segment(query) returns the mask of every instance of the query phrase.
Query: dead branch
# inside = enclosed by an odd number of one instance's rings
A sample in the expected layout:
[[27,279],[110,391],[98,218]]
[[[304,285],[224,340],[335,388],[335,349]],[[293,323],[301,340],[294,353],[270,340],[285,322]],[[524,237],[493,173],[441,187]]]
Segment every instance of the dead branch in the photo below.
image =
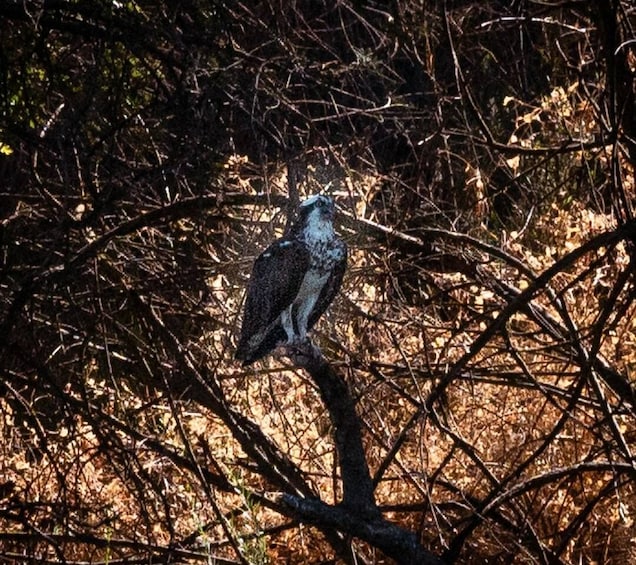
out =
[[360,420],[355,411],[355,403],[344,380],[318,350],[311,345],[305,348],[293,347],[292,360],[306,370],[318,388],[322,399],[329,412],[334,431],[334,439],[340,463],[343,493],[342,502],[335,506],[328,505],[317,499],[305,499],[289,494],[282,495],[281,501],[289,506],[299,520],[324,528],[333,528],[362,539],[402,564],[439,565],[443,562],[420,546],[414,534],[385,520],[381,515],[374,498],[374,485],[370,475],[361,435]]

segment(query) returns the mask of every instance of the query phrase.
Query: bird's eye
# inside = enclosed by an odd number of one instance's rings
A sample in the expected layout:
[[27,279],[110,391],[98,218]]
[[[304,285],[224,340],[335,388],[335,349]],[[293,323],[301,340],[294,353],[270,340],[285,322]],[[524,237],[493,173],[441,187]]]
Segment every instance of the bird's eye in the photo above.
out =
[[316,206],[320,208],[321,207],[323,207],[324,203],[322,199],[319,199],[318,201],[317,199]]

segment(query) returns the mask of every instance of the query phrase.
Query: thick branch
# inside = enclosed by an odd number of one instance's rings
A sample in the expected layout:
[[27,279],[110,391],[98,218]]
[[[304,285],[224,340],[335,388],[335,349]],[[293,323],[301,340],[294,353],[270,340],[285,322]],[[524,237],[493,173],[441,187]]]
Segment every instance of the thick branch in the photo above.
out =
[[377,507],[374,496],[374,487],[366,460],[359,419],[355,410],[355,403],[344,381],[317,349],[311,346],[305,347],[294,347],[290,354],[294,362],[305,369],[319,389],[323,401],[329,413],[334,429],[335,444],[340,462],[343,491],[342,503],[333,507],[315,499],[309,499],[286,494],[281,496],[281,502],[290,508],[299,520],[311,523],[322,529],[335,529],[366,541],[400,563],[409,564],[437,565],[443,562],[422,547],[414,534],[385,520]]
[[398,562],[405,565],[442,565],[443,561],[423,548],[418,542],[415,534],[391,523],[382,518],[368,519],[342,506],[331,506],[315,499],[305,499],[286,494],[281,496],[280,502],[286,505],[296,514],[299,520],[310,523],[322,529],[333,528],[347,533],[367,542]]
[[342,505],[349,510],[370,517],[378,518],[380,514],[374,499],[374,487],[369,471],[363,446],[359,419],[355,410],[355,404],[344,381],[334,370],[318,350],[310,348],[306,351],[296,350],[301,353],[293,356],[294,361],[307,371],[319,389],[321,397],[328,410],[334,429],[335,446],[340,460],[343,494]]

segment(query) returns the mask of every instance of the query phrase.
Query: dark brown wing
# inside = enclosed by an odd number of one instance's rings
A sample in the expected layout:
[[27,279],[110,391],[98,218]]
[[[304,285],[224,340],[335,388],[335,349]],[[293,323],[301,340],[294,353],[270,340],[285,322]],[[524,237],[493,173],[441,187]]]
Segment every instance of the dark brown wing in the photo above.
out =
[[294,240],[280,239],[269,246],[257,259],[254,264],[248,287],[240,338],[235,357],[249,363],[263,356],[276,347],[278,341],[284,339],[285,334],[279,324],[275,323],[281,312],[291,304],[296,297],[309,264],[309,252],[303,243]]
[[341,241],[343,257],[334,267],[329,278],[325,284],[317,301],[308,319],[308,329],[312,328],[331,303],[340,289],[347,264],[347,246]]

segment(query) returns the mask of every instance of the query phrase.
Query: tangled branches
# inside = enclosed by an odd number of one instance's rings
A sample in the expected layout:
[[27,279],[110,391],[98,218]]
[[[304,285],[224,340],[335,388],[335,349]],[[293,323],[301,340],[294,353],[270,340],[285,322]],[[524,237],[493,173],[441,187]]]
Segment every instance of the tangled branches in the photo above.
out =
[[[68,562],[119,559],[264,563],[270,560],[381,562],[381,553],[405,561],[481,562],[485,559],[534,563],[629,560],[634,531],[634,254],[634,16],[627,2],[426,3],[256,2],[121,3],[104,0],[90,3],[6,1],[0,7],[0,199],[0,431],[0,556]],[[278,232],[299,193],[330,191],[341,206],[339,229],[353,251],[342,294],[314,335],[331,363],[300,369],[286,359],[274,358],[247,372],[230,361],[246,274],[263,243]]]

